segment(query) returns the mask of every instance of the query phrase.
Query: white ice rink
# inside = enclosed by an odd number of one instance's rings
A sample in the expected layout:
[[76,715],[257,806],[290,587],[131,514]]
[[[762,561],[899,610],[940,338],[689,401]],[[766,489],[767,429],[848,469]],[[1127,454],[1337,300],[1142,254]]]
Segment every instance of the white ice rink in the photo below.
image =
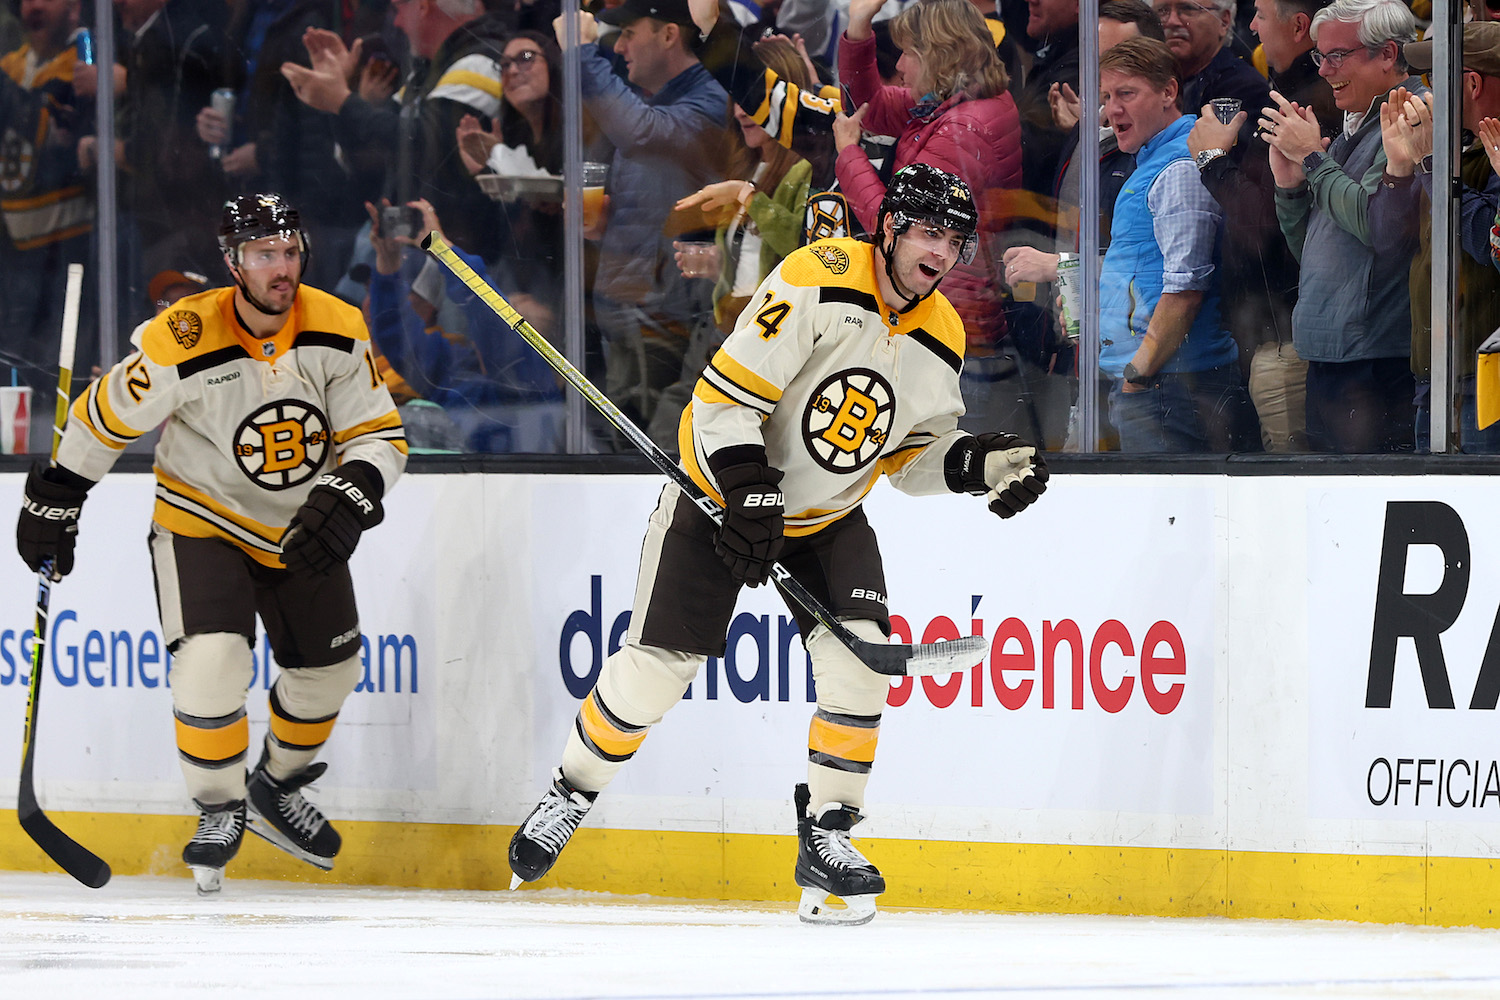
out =
[[248,996],[263,998],[689,998],[1106,998],[1463,998],[1500,998],[1500,932],[1319,922],[975,914],[940,911],[883,911],[865,928],[824,928],[799,925],[793,908],[671,902],[556,891],[504,893],[355,888],[231,880],[219,898],[198,898],[187,879],[124,876],[95,892],[63,876],[0,873],[0,997],[30,1000],[72,998]]

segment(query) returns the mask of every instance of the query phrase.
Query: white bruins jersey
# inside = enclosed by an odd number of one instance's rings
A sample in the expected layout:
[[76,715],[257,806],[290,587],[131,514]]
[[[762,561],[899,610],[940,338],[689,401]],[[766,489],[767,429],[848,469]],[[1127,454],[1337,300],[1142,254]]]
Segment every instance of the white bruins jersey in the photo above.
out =
[[783,472],[787,535],[811,534],[855,509],[883,472],[904,492],[920,495],[948,492],[942,466],[947,450],[964,435],[957,427],[963,408],[959,382],[965,339],[961,319],[945,298],[936,292],[903,315],[881,301],[875,278],[874,246],[854,239],[834,239],[797,249],[767,276],[697,384],[678,433],[683,467],[697,484],[723,502],[708,472],[708,457],[729,446],[764,443],[771,465]]
[[166,421],[155,453],[156,495],[154,522],[181,536],[226,538],[265,566],[279,566],[280,536],[322,473],[350,460],[364,460],[378,469],[388,492],[405,467],[407,447],[398,413],[371,356],[369,334],[359,311],[329,294],[303,284],[280,332],[264,341],[253,337],[235,317],[233,287],[214,289],[183,298],[139,330],[139,347],[75,399],[58,455],[58,464],[91,480],[100,480],[129,443]]

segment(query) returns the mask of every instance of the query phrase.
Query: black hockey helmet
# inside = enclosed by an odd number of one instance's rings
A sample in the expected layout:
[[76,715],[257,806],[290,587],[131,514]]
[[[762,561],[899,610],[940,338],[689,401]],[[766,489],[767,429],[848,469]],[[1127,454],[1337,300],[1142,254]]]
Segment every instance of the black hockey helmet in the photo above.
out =
[[958,259],[965,264],[971,263],[977,251],[978,214],[972,194],[966,183],[958,177],[925,163],[913,163],[899,169],[892,178],[880,207],[877,220],[877,241],[882,238],[884,220],[887,215],[893,218],[895,236],[899,237],[918,221],[927,222],[956,230],[965,237]]
[[299,213],[281,195],[273,193],[237,195],[224,203],[218,237],[219,248],[238,264],[237,248],[246,242],[272,236],[283,235],[297,240],[302,254],[304,270],[310,243],[301,225]]

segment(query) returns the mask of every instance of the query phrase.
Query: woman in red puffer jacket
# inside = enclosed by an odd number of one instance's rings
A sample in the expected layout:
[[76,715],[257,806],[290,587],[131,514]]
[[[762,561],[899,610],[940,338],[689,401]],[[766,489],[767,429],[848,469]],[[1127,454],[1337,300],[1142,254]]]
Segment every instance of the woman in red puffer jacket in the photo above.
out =
[[1021,181],[1021,137],[1017,107],[1007,90],[1008,78],[986,23],[970,0],[920,0],[892,20],[892,36],[904,52],[898,64],[906,86],[883,86],[877,71],[872,19],[884,0],[852,0],[847,30],[839,45],[839,75],[847,92],[849,120],[835,125],[838,182],[854,214],[871,233],[886,186],[858,142],[858,130],[899,137],[894,149],[894,170],[918,161],[957,175],[969,185],[980,211],[980,250],[971,264],[957,266],[945,279],[941,290],[962,316],[968,333],[968,356],[992,355],[1005,333],[1001,288],[989,237],[1004,228],[1002,191],[1019,188]]

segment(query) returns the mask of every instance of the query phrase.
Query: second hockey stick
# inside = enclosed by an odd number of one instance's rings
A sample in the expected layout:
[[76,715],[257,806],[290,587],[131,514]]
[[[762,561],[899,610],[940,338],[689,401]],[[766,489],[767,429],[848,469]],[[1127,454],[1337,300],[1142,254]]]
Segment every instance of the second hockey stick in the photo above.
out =
[[[34,774],[37,722],[48,630],[53,560],[43,561],[38,575],[35,625],[26,715],[23,730],[23,749],[17,803],[18,820],[22,828],[43,851],[67,873],[86,886],[99,889],[110,880],[111,872],[109,865],[77,842],[53,823],[42,810],[36,796]],[[55,462],[68,411],[83,274],[82,264],[69,264],[68,269],[61,345],[59,355],[59,378],[51,450],[51,461]]]
[[[723,524],[724,509],[708,495],[678,465],[519,314],[490,284],[484,280],[434,231],[422,245],[469,288],[510,327],[523,337],[552,367],[582,393],[587,400],[661,470],[716,524]],[[783,592],[823,625],[871,669],[884,675],[901,676],[945,675],[978,664],[989,647],[983,635],[923,644],[882,644],[866,641],[849,630],[779,562],[771,564],[771,577]]]

